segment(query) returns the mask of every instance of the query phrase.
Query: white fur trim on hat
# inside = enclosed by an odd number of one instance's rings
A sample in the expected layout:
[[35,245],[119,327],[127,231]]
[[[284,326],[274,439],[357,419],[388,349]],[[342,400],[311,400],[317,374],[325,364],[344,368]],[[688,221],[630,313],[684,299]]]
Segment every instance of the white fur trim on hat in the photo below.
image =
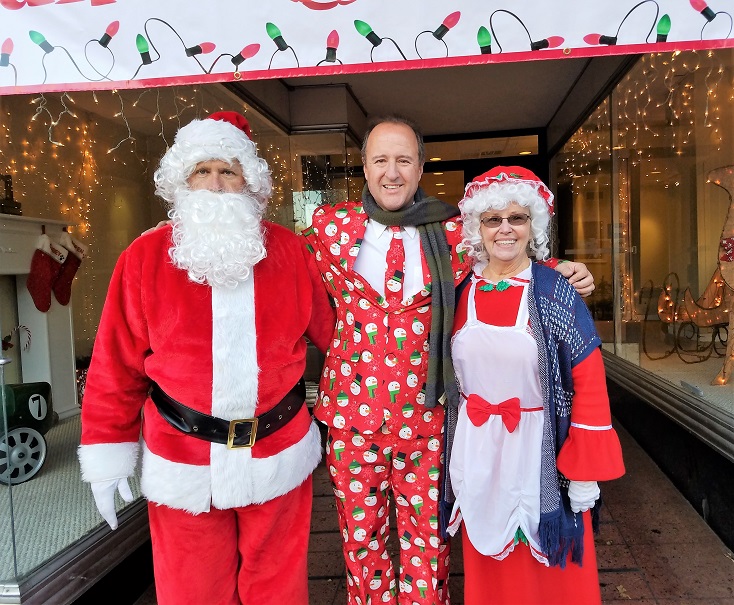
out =
[[206,119],[202,120],[195,120],[180,129],[175,137],[173,149],[178,156],[185,159],[188,165],[212,159],[218,159],[229,162],[242,157],[250,140],[242,130],[227,122],[219,120]]

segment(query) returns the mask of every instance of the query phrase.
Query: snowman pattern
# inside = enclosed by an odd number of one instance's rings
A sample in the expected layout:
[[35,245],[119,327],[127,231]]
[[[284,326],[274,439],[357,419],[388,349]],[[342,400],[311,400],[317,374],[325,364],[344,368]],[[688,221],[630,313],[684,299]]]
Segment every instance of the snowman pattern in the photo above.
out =
[[[386,505],[391,483],[387,480],[389,465],[392,465],[395,504],[407,512],[398,523],[398,541],[401,552],[401,584],[404,592],[409,592],[414,602],[420,605],[431,603],[447,604],[448,596],[444,587],[448,571],[447,552],[438,535],[439,525],[436,511],[430,512],[430,504],[438,494],[441,460],[437,447],[429,448],[427,443],[438,439],[424,439],[412,449],[402,442],[399,447],[393,449],[391,440],[381,441],[362,435],[355,435],[347,439],[333,440],[326,452],[333,451],[336,441],[344,443],[347,450],[340,453],[342,465],[346,463],[349,473],[339,472],[333,479],[340,495],[338,505],[340,517],[347,523],[343,534],[351,539],[344,542],[349,562],[348,571],[356,585],[361,587],[368,602],[381,602],[382,596],[397,587],[391,560],[387,553],[383,540],[390,531]],[[396,482],[395,470],[401,473]],[[387,602],[394,603],[395,594]]]

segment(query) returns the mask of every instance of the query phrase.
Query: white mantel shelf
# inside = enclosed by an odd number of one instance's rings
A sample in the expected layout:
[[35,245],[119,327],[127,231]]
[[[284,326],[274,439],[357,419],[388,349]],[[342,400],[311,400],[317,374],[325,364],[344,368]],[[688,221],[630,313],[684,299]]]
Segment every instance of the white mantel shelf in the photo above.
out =
[[41,225],[46,224],[46,225],[67,226],[70,224],[67,222],[54,219],[45,219],[41,217],[33,217],[21,215],[4,214],[0,213],[0,223],[4,223],[6,221],[24,223],[33,223]]

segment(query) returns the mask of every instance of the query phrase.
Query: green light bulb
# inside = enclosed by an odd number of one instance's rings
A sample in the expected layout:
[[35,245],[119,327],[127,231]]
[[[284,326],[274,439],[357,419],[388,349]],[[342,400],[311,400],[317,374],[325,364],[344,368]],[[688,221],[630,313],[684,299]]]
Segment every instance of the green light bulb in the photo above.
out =
[[40,45],[46,41],[46,38],[40,33],[36,31],[30,29],[29,34],[30,38],[35,44]]
[[149,45],[146,39],[142,34],[138,34],[136,38],[136,46],[139,53],[149,53]]
[[660,19],[657,24],[657,34],[661,36],[666,36],[669,34],[671,27],[671,20],[668,14],[664,14]]
[[33,30],[29,30],[29,36],[31,40],[47,53],[54,51],[54,46],[50,44],[42,34],[38,32]]
[[272,23],[268,22],[266,24],[266,31],[269,37],[274,40],[277,37],[282,36],[281,32],[278,27]]
[[482,26],[478,29],[477,38],[477,42],[480,47],[486,47],[491,46],[491,37],[490,33],[486,27]]
[[366,37],[373,31],[370,25],[363,21],[359,20],[355,20],[354,23],[355,27],[359,34]]

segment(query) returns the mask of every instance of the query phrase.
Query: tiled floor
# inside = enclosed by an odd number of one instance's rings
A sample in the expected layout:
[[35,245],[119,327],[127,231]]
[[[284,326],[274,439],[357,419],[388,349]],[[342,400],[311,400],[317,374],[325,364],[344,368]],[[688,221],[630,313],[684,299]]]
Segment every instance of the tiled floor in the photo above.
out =
[[[600,533],[596,540],[603,604],[708,605],[734,605],[734,557],[644,452],[619,426],[628,473],[621,479],[601,485],[604,503]],[[309,567],[310,605],[344,605],[346,601],[344,570],[333,498],[326,470],[322,463],[314,474],[314,498]],[[459,541],[455,541],[455,547],[452,552],[450,589],[452,605],[463,605],[461,552]],[[156,605],[152,587],[135,605]],[[397,549],[397,540],[392,539],[393,546]]]

